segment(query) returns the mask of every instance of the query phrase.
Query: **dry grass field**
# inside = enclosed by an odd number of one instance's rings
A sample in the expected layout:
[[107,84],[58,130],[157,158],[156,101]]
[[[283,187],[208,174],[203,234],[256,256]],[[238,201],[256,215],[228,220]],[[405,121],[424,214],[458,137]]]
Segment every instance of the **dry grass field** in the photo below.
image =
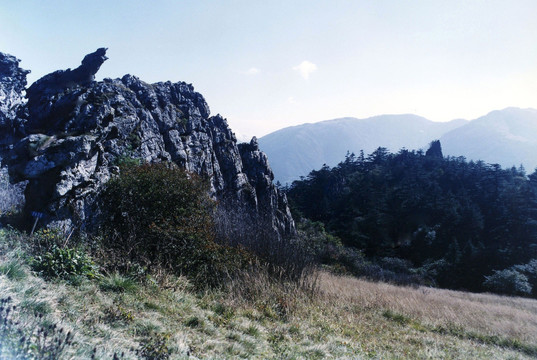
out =
[[489,294],[482,294],[421,287],[417,288],[397,286],[381,283],[375,283],[350,277],[335,276],[327,273],[322,273],[320,279],[320,287],[326,300],[333,304],[338,304],[343,308],[350,305],[365,309],[378,308],[385,309],[417,321],[431,328],[460,329],[486,336],[495,336],[513,339],[532,344],[537,346],[537,301],[532,299],[519,298]]
[[[331,274],[322,270],[316,275],[316,291],[273,282],[260,274],[247,274],[243,280],[232,282],[225,290],[196,292],[185,278],[157,273],[140,283],[116,274],[108,274],[98,280],[83,280],[74,284],[62,280],[46,281],[30,271],[25,253],[16,247],[0,246],[0,299],[11,298],[11,303],[17,306],[12,315],[19,322],[18,327],[30,328],[42,323],[55,324],[74,333],[74,342],[61,354],[64,359],[110,359],[115,355],[123,353],[123,358],[170,359],[484,359],[528,359],[537,357],[537,300],[418,287],[402,287]],[[0,358],[10,358],[5,346]],[[6,329],[0,326],[0,333],[7,337]]]

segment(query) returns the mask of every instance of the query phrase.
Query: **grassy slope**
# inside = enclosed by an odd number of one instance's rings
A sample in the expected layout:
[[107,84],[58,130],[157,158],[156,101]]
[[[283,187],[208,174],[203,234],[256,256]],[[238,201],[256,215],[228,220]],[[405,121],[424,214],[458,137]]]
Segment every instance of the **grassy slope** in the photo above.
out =
[[[19,248],[0,246],[0,293],[0,298],[11,296],[18,306],[15,315],[21,322],[20,326],[35,326],[35,313],[45,315],[39,321],[54,322],[75,332],[75,343],[65,354],[65,358],[90,358],[93,348],[97,346],[97,358],[110,358],[115,351],[126,351],[126,358],[136,358],[130,349],[137,348],[148,339],[163,340],[170,350],[172,359],[195,358],[301,359],[398,358],[421,359],[432,358],[475,359],[523,359],[537,357],[537,301],[525,299],[424,288],[409,288],[369,282],[355,278],[336,276],[321,271],[318,280],[319,291],[314,294],[292,288],[271,284],[258,275],[231,285],[229,291],[197,293],[192,291],[186,279],[167,276],[157,276],[144,284],[135,284],[119,276],[111,275],[100,281],[83,281],[76,286],[61,281],[47,282],[31,273],[26,264],[25,255]],[[4,239],[5,233],[0,232],[0,245]]]

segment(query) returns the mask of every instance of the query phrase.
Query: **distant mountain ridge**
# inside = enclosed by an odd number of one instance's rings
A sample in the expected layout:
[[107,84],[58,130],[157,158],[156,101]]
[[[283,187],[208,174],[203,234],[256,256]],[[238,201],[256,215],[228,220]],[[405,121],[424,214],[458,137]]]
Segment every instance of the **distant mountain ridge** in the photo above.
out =
[[309,124],[305,124],[282,129],[262,137],[259,140],[260,147],[268,156],[276,179],[283,183],[291,182],[301,176],[307,175],[311,170],[320,168],[324,164],[332,166],[343,160],[345,154],[349,151],[357,153],[362,149],[366,154],[373,151],[380,146],[386,147],[391,151],[396,151],[404,147],[410,149],[420,148],[451,130],[466,124],[467,120],[455,120],[445,123],[433,122],[417,115],[408,114],[404,115],[383,115],[364,119],[360,119],[348,117]]
[[483,160],[490,163],[498,163],[504,167],[524,165],[529,171],[537,166],[537,109],[508,108],[503,110],[498,110],[472,121],[460,119],[442,123],[429,120],[413,114],[393,115],[383,115],[362,119],[347,117],[285,128],[261,137],[259,141],[260,148],[267,154],[276,179],[284,184],[290,182],[308,174],[311,170],[320,168],[324,164],[332,166],[343,160],[347,151],[357,153],[362,149],[367,155],[380,146],[385,147],[394,153],[402,148],[413,149],[425,149],[432,140],[440,139],[444,155],[463,156],[471,160]]
[[482,160],[488,163],[496,163],[504,167],[518,166],[522,164],[528,172],[532,172],[537,166],[537,109],[523,109],[511,107],[506,109],[493,111],[445,134],[440,139],[445,155],[462,156],[472,160]]

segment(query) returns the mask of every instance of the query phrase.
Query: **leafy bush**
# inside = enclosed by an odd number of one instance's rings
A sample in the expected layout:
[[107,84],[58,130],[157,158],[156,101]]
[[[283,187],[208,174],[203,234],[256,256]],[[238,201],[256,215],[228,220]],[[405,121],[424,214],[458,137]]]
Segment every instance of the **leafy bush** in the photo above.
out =
[[514,265],[511,269],[519,272],[527,277],[529,283],[533,290],[532,295],[537,298],[537,259],[531,259],[527,264],[519,265]]
[[145,165],[123,167],[119,176],[109,182],[101,197],[106,220],[103,225],[103,244],[105,249],[113,251],[117,260],[116,269],[120,269],[123,263],[137,262],[149,269],[163,267],[188,276],[198,285],[216,285],[225,276],[246,261],[245,253],[214,242],[214,225],[212,215],[214,203],[208,196],[208,185],[194,174],[163,164],[143,164]]
[[45,252],[50,251],[55,248],[64,248],[67,244],[67,238],[64,233],[60,229],[56,228],[45,228],[39,230],[35,232],[33,236],[29,238],[29,243],[30,251],[35,254],[41,254]]
[[404,274],[408,274],[412,273],[412,264],[410,261],[403,259],[392,257],[383,257],[378,260],[379,265],[383,268],[394,272]]
[[509,269],[505,269],[500,271],[496,270],[493,275],[484,277],[486,278],[483,284],[484,287],[492,291],[505,294],[516,295],[524,295],[531,294],[532,288],[528,281],[528,277],[515,270]]
[[343,246],[340,239],[326,232],[324,224],[320,222],[314,222],[304,218],[297,221],[297,225],[298,235],[310,254],[314,256],[318,261],[324,264],[333,264],[337,259],[337,254],[341,251]]
[[88,255],[81,250],[74,248],[63,248],[55,247],[41,255],[37,255],[32,259],[31,264],[33,270],[39,273],[46,278],[58,278],[67,279],[78,276],[83,276],[92,279],[100,277],[98,267]]
[[387,282],[398,285],[430,285],[431,281],[427,273],[421,269],[411,268],[412,264],[406,260],[390,257],[386,257],[370,260],[366,258],[363,252],[350,247],[343,247],[334,248],[332,269],[337,273],[348,273],[374,281],[380,281]]

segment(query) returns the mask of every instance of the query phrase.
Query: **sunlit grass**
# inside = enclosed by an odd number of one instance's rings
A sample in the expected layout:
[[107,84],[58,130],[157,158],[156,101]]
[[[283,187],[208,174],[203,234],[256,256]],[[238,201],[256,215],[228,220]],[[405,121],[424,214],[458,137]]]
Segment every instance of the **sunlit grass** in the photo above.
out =
[[[43,321],[58,324],[74,332],[75,345],[65,351],[65,358],[89,359],[95,350],[97,358],[111,359],[114,353],[124,353],[126,358],[140,358],[141,350],[168,353],[171,359],[185,359],[191,356],[202,359],[326,359],[366,359],[370,358],[395,359],[524,359],[537,357],[537,300],[424,288],[401,287],[321,272],[317,274],[317,290],[300,288],[295,285],[274,282],[261,272],[249,274],[218,291],[195,292],[186,278],[162,273],[154,274],[141,283],[115,273],[100,280],[84,280],[74,285],[65,281],[46,281],[34,275],[23,262],[11,262],[15,257],[4,249],[0,256],[0,280],[0,297],[12,297],[22,326],[30,326],[29,317],[39,313]],[[25,277],[9,276],[12,266]]]

